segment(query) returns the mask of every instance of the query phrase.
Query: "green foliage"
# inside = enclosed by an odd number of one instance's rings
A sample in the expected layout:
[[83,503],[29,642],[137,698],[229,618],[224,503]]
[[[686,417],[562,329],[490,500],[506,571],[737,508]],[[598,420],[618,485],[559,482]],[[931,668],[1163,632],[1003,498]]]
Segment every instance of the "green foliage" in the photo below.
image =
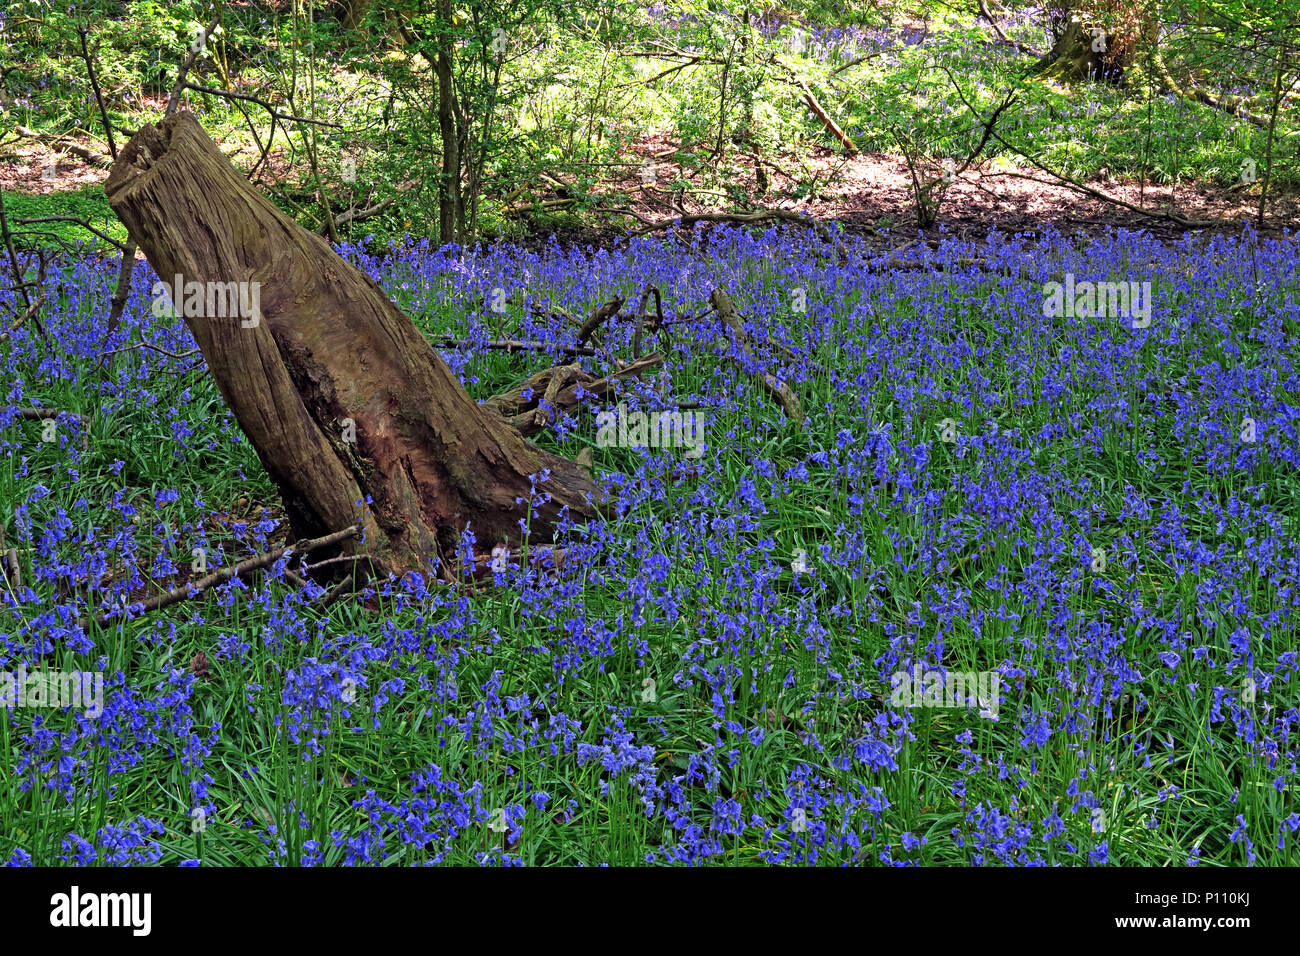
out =
[[[522,233],[557,216],[603,223],[634,199],[640,170],[669,146],[682,175],[655,183],[656,195],[735,209],[819,195],[842,173],[809,163],[843,148],[805,105],[805,86],[861,150],[902,156],[932,179],[947,160],[964,158],[981,137],[982,122],[1009,89],[1019,96],[980,158],[995,170],[1033,158],[1072,178],[1109,176],[1161,183],[1205,181],[1238,188],[1246,161],[1269,173],[1270,190],[1291,190],[1300,182],[1294,69],[1285,53],[1298,47],[1296,4],[1176,0],[1164,6],[1160,49],[1171,70],[1188,83],[1269,116],[1276,84],[1282,91],[1274,131],[1165,91],[1140,50],[1124,85],[1062,85],[1027,77],[1033,59],[994,38],[987,24],[948,4],[810,2],[758,9],[738,0],[653,7],[627,0],[574,5],[552,0],[504,0],[460,5],[434,0],[371,0],[358,24],[345,29],[339,6],[295,10],[276,6],[95,0],[72,10],[47,2],[16,3],[0,39],[8,63],[2,88],[14,119],[45,134],[105,138],[80,48],[79,29],[87,29],[87,44],[112,124],[128,130],[155,119],[196,27],[218,14],[223,28],[191,71],[193,81],[258,96],[283,113],[335,125],[275,121],[261,105],[190,92],[186,101],[237,162],[305,227],[323,229],[325,196],[343,239],[420,233],[434,238],[443,151],[437,83],[431,64],[444,37],[454,50],[454,90],[468,241]],[[1007,33],[1030,48],[1049,46],[1048,21],[1025,4],[996,7]],[[381,208],[353,222],[347,212]]]
[[101,241],[90,235],[79,224],[68,222],[52,222],[19,226],[17,220],[67,216],[81,219],[120,242],[127,241],[126,229],[112,212],[101,187],[88,186],[78,190],[35,195],[7,192],[4,199],[6,212],[15,235],[15,248],[23,249],[43,245],[59,244],[70,248],[79,244],[104,245]]

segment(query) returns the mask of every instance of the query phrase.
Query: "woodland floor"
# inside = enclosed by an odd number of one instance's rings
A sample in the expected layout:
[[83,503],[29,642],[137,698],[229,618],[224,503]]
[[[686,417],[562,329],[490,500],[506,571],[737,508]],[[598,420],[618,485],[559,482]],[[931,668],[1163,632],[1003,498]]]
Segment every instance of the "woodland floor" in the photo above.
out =
[[[1061,233],[1099,235],[1112,228],[1143,229],[1166,238],[1178,238],[1189,229],[1176,220],[1159,216],[1164,211],[1186,220],[1221,220],[1235,225],[1257,217],[1257,188],[1226,188],[1194,182],[1156,184],[1104,175],[1084,180],[1081,185],[1157,214],[1145,215],[1086,194],[1034,168],[999,162],[995,172],[987,162],[962,174],[946,193],[939,224],[927,231],[933,237],[941,232],[979,241],[992,229],[1035,236],[1048,224]],[[863,153],[851,158],[827,148],[813,148],[802,164],[826,183],[815,196],[796,199],[788,187],[795,180],[774,167],[794,168],[794,151],[775,157],[767,196],[760,197],[753,164],[744,165],[736,185],[742,186],[754,209],[779,208],[806,214],[823,222],[837,221],[847,232],[868,233],[888,227],[892,233],[910,236],[916,228],[907,163],[893,156]],[[106,180],[109,172],[29,138],[13,145],[0,169],[0,190],[37,195],[80,189]],[[594,192],[619,197],[618,207],[656,223],[680,214],[725,213],[728,209],[687,199],[680,207],[665,187],[643,185],[633,164],[625,177],[610,177]],[[607,222],[576,225],[571,221],[527,229],[525,247],[554,237],[563,245],[603,245],[642,224],[634,216],[606,214]],[[678,146],[661,134],[646,137],[635,148],[634,155],[655,165],[663,182],[692,175],[691,171],[663,155]],[[1300,219],[1300,195],[1272,193],[1266,234],[1281,232],[1276,224]],[[262,183],[275,186],[289,168],[272,154]],[[539,201],[555,200],[557,192],[542,185],[533,198]],[[97,152],[105,151],[104,143],[84,138],[79,145]],[[42,174],[51,155],[57,162],[54,178]]]

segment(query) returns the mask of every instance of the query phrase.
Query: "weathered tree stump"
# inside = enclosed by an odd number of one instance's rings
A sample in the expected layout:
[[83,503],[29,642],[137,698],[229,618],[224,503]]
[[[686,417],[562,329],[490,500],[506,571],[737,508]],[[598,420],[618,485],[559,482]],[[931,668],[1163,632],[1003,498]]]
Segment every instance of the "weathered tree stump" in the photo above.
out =
[[[182,314],[225,400],[282,494],[294,538],[316,537],[361,521],[366,541],[343,545],[352,553],[365,553],[380,572],[427,568],[429,560],[452,553],[461,531],[470,526],[482,549],[521,538],[520,521],[532,502],[531,537],[542,542],[566,509],[578,520],[597,516],[600,493],[584,469],[528,443],[519,432],[470,397],[424,336],[369,277],[339,257],[324,240],[298,226],[246,182],[189,113],[177,113],[139,131],[122,151],[105,186],[110,205],[166,284],[179,275],[187,283],[256,283],[258,314]],[[550,477],[534,493],[529,477],[545,471]]]

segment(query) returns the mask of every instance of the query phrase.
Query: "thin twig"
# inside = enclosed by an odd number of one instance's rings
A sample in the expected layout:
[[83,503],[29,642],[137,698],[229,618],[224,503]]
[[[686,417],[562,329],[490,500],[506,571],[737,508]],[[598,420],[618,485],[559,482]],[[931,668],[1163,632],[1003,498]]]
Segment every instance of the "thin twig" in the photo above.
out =
[[188,350],[181,353],[175,353],[147,343],[142,342],[100,353],[100,357],[131,351],[141,348],[146,348],[173,358],[182,359],[197,354],[200,350],[197,348]]
[[330,558],[305,567],[306,571],[313,572],[321,568],[333,565],[350,562],[362,562],[367,560],[365,556],[361,555],[341,555],[336,557]]
[[116,240],[92,226],[84,219],[75,216],[63,215],[15,219],[15,225],[27,225],[58,222],[70,222],[78,225],[122,251],[126,250],[126,244]]
[[86,42],[87,30],[83,27],[78,30],[81,50],[87,69],[92,88],[106,134],[111,158],[115,161],[117,157],[117,151],[113,135],[113,129],[108,116],[102,92],[99,85],[91,56]]
[[251,102],[265,109],[276,119],[280,121],[289,121],[338,129],[345,129],[341,124],[283,113],[279,111],[268,102],[256,96],[200,85],[186,81],[182,86],[197,92],[220,97]]
[[852,59],[832,70],[830,75],[834,76],[862,63],[881,55],[886,51],[882,50],[872,52]]
[[219,18],[214,18],[204,29],[201,35],[195,39],[190,52],[179,65],[176,82],[169,96],[165,114],[171,116],[179,107],[180,99],[187,85],[185,78],[189,69],[198,57],[206,49],[206,41],[212,32],[219,25]]

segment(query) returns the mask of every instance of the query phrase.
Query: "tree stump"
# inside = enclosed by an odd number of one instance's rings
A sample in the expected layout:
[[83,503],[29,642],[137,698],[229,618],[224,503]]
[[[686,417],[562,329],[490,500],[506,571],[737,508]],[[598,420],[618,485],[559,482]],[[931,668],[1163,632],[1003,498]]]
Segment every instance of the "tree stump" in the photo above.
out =
[[[521,522],[532,506],[531,537],[542,542],[566,510],[577,520],[596,518],[601,494],[582,467],[531,445],[514,428],[472,400],[426,338],[369,277],[339,257],[328,244],[281,213],[234,169],[190,113],[177,113],[141,130],[126,144],[105,186],[110,205],[163,281],[171,287],[175,276],[209,289],[246,282],[258,307],[236,315],[175,300],[223,396],[281,493],[295,538],[315,537],[361,521],[366,541],[342,546],[369,558],[379,572],[426,568],[431,560],[451,553],[468,526],[484,551],[499,541],[518,542]],[[544,472],[550,477],[534,491],[529,477]]]

